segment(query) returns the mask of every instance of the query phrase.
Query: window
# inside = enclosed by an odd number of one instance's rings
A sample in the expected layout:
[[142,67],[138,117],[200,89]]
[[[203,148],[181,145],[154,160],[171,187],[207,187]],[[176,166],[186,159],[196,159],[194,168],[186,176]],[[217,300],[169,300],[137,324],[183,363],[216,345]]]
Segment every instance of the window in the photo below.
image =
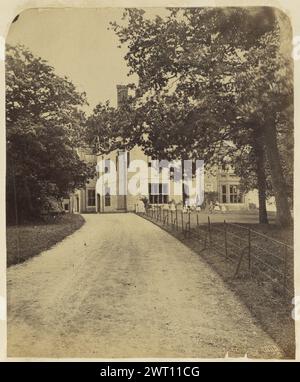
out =
[[230,185],[229,188],[229,197],[230,203],[241,203],[241,199],[238,187],[237,185]]
[[169,200],[168,191],[168,184],[149,183],[148,185],[149,195],[149,200],[150,204],[167,204]]
[[69,211],[69,204],[67,203],[64,204],[64,209],[65,211]]
[[221,186],[221,203],[229,203],[233,204],[238,203],[242,203],[242,195],[240,194],[239,187],[238,185],[228,185],[225,184]]
[[131,152],[127,151],[127,167],[129,167],[130,161],[130,153]]
[[195,177],[196,175],[197,167],[196,166],[196,162],[194,159],[192,162],[192,177]]
[[227,202],[227,198],[226,185],[222,185],[222,193],[221,197],[222,203],[226,203]]
[[110,171],[110,159],[106,159],[105,162],[104,173],[109,173]]
[[108,188],[106,188],[105,193],[105,207],[107,207],[111,206],[111,202],[110,189]]
[[174,180],[175,168],[172,166],[171,165],[169,172],[170,170],[170,180]]
[[95,190],[88,190],[88,206],[95,206]]
[[[130,163],[130,151],[125,151],[125,149],[121,149],[117,151],[116,160],[116,171],[118,171],[118,165],[119,157],[122,157],[120,162],[121,166],[124,163],[125,159],[126,159],[127,164],[127,168],[129,167]],[[125,157],[126,154],[126,158]]]

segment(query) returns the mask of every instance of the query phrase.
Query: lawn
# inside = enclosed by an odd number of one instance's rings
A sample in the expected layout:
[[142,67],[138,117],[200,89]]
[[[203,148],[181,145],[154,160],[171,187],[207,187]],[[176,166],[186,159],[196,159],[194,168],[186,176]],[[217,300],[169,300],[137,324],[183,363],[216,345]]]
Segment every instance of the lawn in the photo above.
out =
[[275,224],[261,224],[255,223],[257,224],[243,224],[243,225],[248,227],[263,234],[264,234],[273,239],[278,240],[282,242],[292,246],[293,245],[294,237],[293,238],[294,234],[293,226],[287,228],[283,228]]
[[50,248],[81,227],[84,223],[84,219],[81,215],[73,214],[64,214],[58,221],[50,223],[39,223],[16,226],[8,226],[6,231],[7,243],[7,265],[8,267],[15,264],[21,263],[32,257],[37,255]]

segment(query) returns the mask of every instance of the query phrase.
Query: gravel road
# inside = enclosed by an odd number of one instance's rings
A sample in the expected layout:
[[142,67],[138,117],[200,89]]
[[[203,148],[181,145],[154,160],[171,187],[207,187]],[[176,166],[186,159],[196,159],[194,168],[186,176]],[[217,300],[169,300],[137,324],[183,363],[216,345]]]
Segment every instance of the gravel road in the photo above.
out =
[[83,214],[86,221],[82,228],[51,249],[24,263],[9,268],[7,273],[8,293],[8,357],[51,357],[126,358],[130,357],[165,358],[175,357],[179,358],[222,357],[244,357],[278,358],[283,356],[273,340],[256,324],[249,311],[227,287],[217,274],[196,254],[163,230],[140,217],[129,214]]

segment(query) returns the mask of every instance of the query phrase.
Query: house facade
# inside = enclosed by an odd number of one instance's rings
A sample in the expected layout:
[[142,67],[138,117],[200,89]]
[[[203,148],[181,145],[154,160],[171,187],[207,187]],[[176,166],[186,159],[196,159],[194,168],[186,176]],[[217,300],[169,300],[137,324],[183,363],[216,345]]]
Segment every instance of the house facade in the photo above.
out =
[[[198,206],[200,203],[193,199],[186,190],[178,193],[178,186],[175,194],[176,182],[172,174],[172,167],[169,173],[170,178],[166,181],[159,172],[158,178],[152,179],[151,167],[152,163],[151,158],[146,155],[140,147],[136,146],[129,151],[121,150],[115,150],[105,155],[93,155],[87,152],[82,151],[78,152],[81,159],[97,166],[97,175],[86,184],[85,188],[75,191],[69,198],[64,200],[63,204],[66,211],[81,213],[131,212],[135,210],[137,205],[141,199],[146,199],[150,205],[161,205],[166,206],[172,202],[178,205],[188,204],[192,206]],[[216,168],[209,171],[204,170],[204,181],[203,188],[206,196],[210,195],[228,210],[238,210],[256,208],[258,207],[258,200],[257,191],[253,191],[243,194],[240,191],[240,178],[230,169],[225,170],[220,168]],[[146,164],[146,169],[140,177],[141,191],[133,194],[130,190],[130,186],[135,183],[136,172],[130,170],[132,164],[136,161],[140,161]],[[127,99],[127,86],[117,85],[117,94],[118,106]],[[114,172],[114,177],[111,181],[101,185],[99,190],[99,180],[101,176]],[[126,164],[120,164],[120,156],[126,159]],[[269,209],[276,208],[270,204]],[[126,172],[126,179],[123,178]]]
[[[77,190],[66,199],[63,200],[63,207],[66,212],[79,213],[95,213],[96,211],[95,193],[96,183],[96,178],[90,179],[83,189]],[[78,154],[81,160],[96,166],[97,162],[97,157],[90,153],[82,150],[78,150]]]
[[[98,156],[84,153],[80,153],[81,158],[90,163],[93,163],[97,169],[97,174],[95,178],[90,180],[83,189],[77,190],[70,196],[69,200],[64,201],[65,210],[70,212],[87,213],[126,212],[133,212],[141,199],[146,200],[151,205],[159,205],[166,206],[172,202],[178,205],[188,204],[192,206],[199,206],[196,200],[184,191],[175,193],[176,182],[172,176],[172,168],[169,172],[170,176],[167,182],[163,178],[161,173],[159,173],[159,178],[152,179],[151,168],[152,163],[151,158],[145,155],[141,148],[136,146],[131,151],[121,151],[115,150],[106,155]],[[240,178],[234,174],[233,170],[224,170],[216,168],[210,171],[204,171],[204,192],[206,196],[210,195],[228,210],[238,210],[256,208],[258,207],[258,201],[257,192],[253,191],[243,194],[240,191]],[[137,171],[130,172],[131,164],[137,161],[141,161],[146,164],[148,171],[140,176],[140,183],[143,183],[142,191],[134,193],[130,193],[130,184],[135,184],[135,178],[137,175]],[[127,169],[122,170],[127,173],[127,177],[125,185],[126,191],[119,189],[120,178],[122,172],[120,168],[119,159],[119,155],[126,155],[126,165]],[[100,177],[111,172],[115,174],[112,180],[102,185],[100,191],[97,182]],[[104,163],[104,168],[100,169],[99,162]]]

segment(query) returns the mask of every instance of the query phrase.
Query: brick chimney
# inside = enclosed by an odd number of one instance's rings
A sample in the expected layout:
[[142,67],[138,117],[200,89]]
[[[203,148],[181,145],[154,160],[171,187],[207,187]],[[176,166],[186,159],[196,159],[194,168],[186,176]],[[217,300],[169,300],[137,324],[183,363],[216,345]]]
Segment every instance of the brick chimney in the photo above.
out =
[[127,101],[128,97],[128,89],[127,85],[117,85],[117,107],[119,107]]

